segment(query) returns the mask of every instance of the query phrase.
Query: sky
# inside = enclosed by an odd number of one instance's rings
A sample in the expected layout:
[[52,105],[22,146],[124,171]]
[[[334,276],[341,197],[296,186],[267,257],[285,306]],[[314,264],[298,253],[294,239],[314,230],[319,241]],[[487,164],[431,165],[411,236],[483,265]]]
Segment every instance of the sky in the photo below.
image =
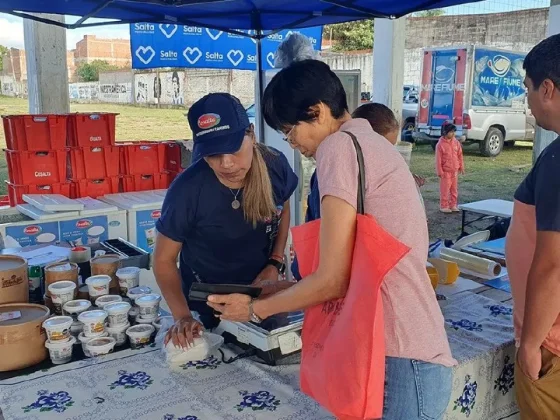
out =
[[[447,14],[495,13],[550,6],[550,0],[488,0],[482,2],[453,7],[445,9]],[[85,34],[93,34],[100,38],[129,38],[129,29],[128,25],[112,25],[110,26],[70,30],[67,31],[67,45],[68,49],[73,49],[78,41],[82,39]],[[24,48],[24,43],[23,26],[22,19],[9,15],[0,13],[0,45],[17,48]]]

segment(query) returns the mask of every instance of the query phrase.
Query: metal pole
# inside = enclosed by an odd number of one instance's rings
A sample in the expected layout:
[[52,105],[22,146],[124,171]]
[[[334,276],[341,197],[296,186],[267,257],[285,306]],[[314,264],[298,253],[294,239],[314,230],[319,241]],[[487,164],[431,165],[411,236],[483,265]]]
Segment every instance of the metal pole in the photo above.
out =
[[265,143],[264,128],[264,120],[262,112],[261,100],[264,92],[264,72],[262,64],[262,38],[261,40],[262,31],[257,29],[256,33],[258,36],[256,44],[256,58],[257,66],[256,75],[258,79],[256,84],[255,101],[255,114],[256,132],[258,141]]

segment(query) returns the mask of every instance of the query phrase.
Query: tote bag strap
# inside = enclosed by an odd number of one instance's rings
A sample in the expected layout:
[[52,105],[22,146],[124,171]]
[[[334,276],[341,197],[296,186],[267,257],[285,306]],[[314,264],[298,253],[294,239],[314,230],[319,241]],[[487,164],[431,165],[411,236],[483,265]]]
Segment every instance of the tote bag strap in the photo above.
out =
[[365,216],[365,170],[364,159],[361,147],[355,135],[347,131],[342,131],[350,136],[353,142],[354,146],[356,150],[358,166],[358,183],[357,206],[357,213]]

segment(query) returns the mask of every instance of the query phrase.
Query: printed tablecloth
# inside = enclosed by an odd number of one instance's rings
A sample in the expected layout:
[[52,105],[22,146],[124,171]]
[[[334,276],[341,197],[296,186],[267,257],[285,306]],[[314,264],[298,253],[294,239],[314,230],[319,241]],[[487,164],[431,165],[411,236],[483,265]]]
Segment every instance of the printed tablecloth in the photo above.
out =
[[515,402],[514,381],[514,368],[515,352],[512,307],[467,291],[440,302],[446,323],[446,328],[453,355],[460,362],[454,371],[452,397],[445,418],[447,420],[497,420],[507,418],[519,411]]
[[[170,371],[157,346],[137,350],[126,350],[98,359],[88,359],[0,382],[0,406],[6,420],[39,420],[58,419],[81,420],[122,420],[129,419],[164,420],[329,420],[333,418],[299,390],[299,364],[271,367],[249,360],[241,360],[225,365],[216,356],[201,362],[187,364]],[[461,364],[455,369],[452,398],[445,419],[496,420],[504,418],[517,411],[513,389],[513,370],[514,352],[511,307],[466,291],[441,302],[453,355]]]

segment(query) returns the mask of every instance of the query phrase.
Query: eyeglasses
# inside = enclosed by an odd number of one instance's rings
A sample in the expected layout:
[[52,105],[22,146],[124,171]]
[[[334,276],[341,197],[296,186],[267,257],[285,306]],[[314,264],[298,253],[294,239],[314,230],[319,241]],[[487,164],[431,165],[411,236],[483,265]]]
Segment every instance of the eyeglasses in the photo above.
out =
[[294,145],[295,144],[293,140],[290,137],[292,133],[296,127],[296,125],[295,124],[285,136],[283,140],[289,143],[290,145]]

